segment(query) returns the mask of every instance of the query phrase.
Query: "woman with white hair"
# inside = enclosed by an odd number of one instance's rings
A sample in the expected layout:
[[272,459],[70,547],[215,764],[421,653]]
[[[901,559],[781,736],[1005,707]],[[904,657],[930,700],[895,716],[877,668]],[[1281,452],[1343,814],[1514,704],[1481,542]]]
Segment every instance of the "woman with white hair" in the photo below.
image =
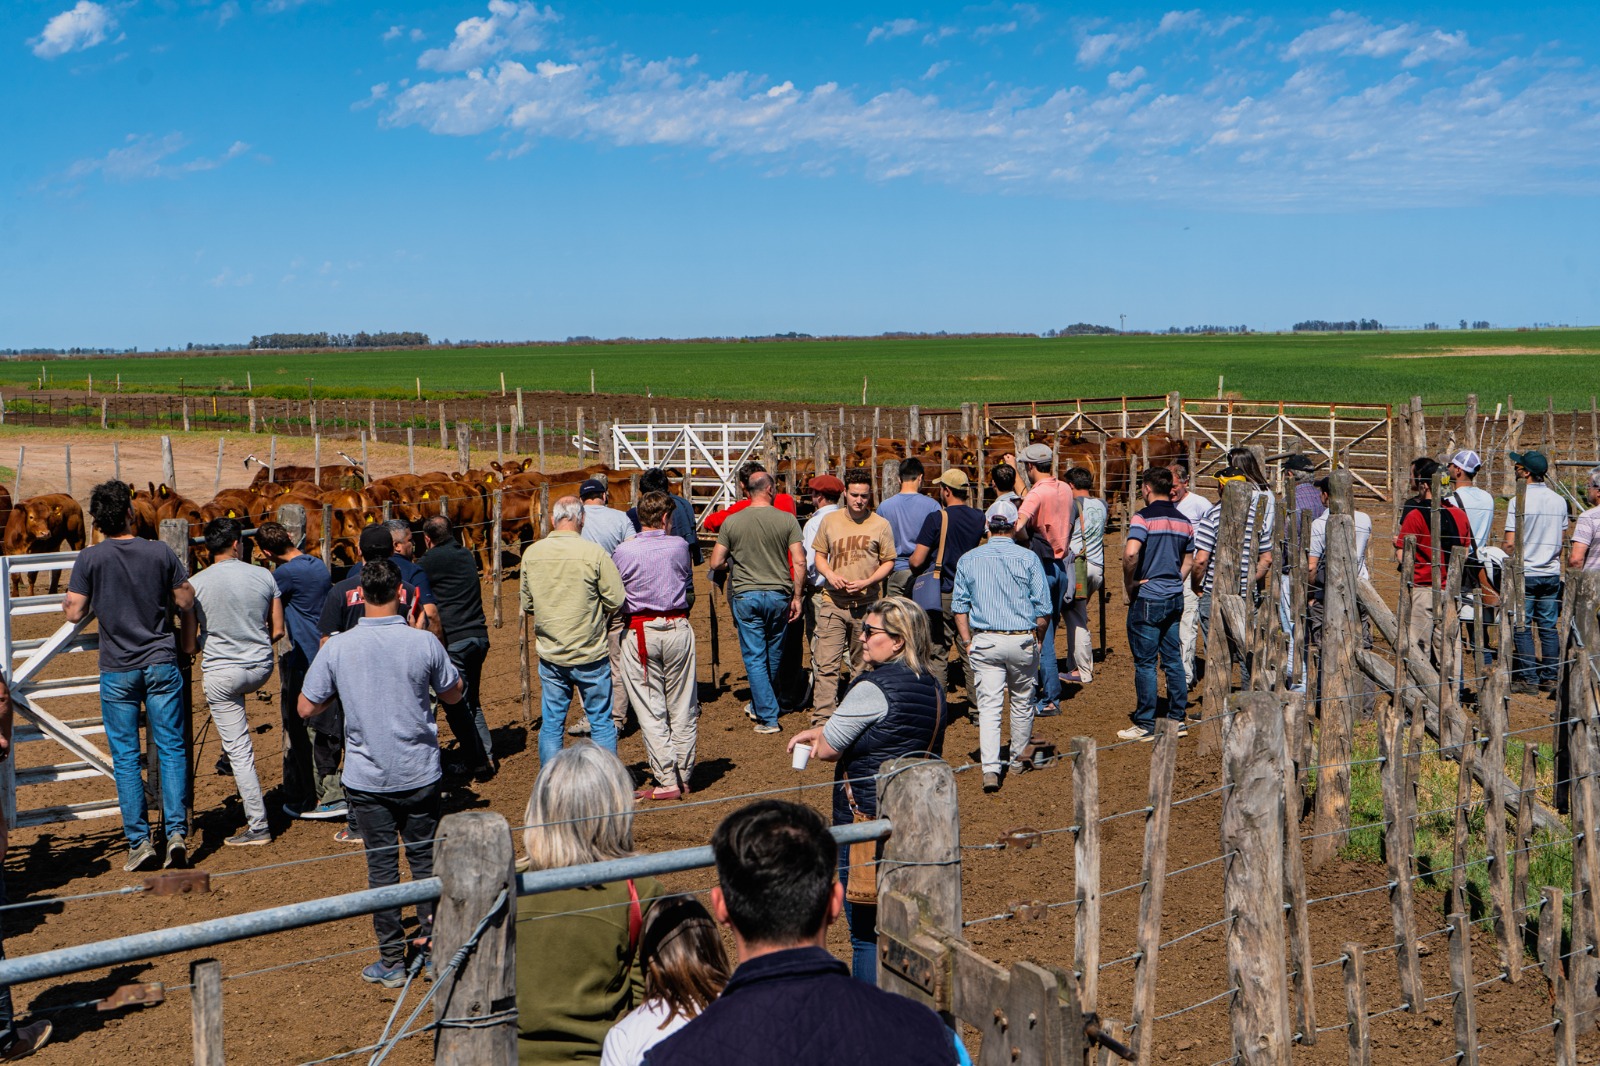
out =
[[[655,878],[640,878],[526,896],[518,900],[516,976],[519,1062],[522,1066],[599,1060],[605,1037],[612,1025],[644,1000],[644,978],[637,951],[647,909],[665,890]],[[542,766],[526,808],[523,838],[530,869],[545,870],[622,858],[632,854],[633,784],[628,770],[615,755],[586,740],[565,748]]]

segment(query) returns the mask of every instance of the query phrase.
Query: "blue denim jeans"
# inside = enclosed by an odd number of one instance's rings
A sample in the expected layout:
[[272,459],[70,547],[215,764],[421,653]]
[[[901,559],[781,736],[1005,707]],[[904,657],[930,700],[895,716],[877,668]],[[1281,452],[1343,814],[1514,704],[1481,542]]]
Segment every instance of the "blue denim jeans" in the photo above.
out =
[[763,590],[734,594],[729,599],[751,692],[752,708],[761,725],[777,725],[779,716],[779,705],[776,694],[776,683],[780,673],[784,639],[791,596],[782,591]]
[[139,712],[142,704],[158,759],[164,829],[168,839],[187,835],[186,797],[189,773],[183,738],[182,675],[175,663],[164,663],[124,672],[109,672],[101,674],[101,711],[112,762],[125,836],[131,848],[151,837],[140,765]]
[[591,739],[597,746],[616,754],[616,730],[611,714],[613,683],[608,657],[590,664],[574,666],[563,666],[540,661],[538,670],[541,686],[541,722],[538,743],[541,766],[553,759],[562,749],[567,713],[576,688],[591,729]]
[[[877,909],[876,905],[856,904],[846,899],[844,906],[844,917],[851,944],[851,968],[853,978],[876,986],[878,960],[876,923]],[[841,885],[847,886],[849,878],[849,845],[839,846],[838,875]]]
[[1059,703],[1062,688],[1056,646],[1056,635],[1063,608],[1062,595],[1071,588],[1066,584],[1070,578],[1060,559],[1044,566],[1051,609],[1040,649],[1039,664],[1039,683],[1036,696],[1036,706]]
[[1180,721],[1184,720],[1187,703],[1187,688],[1181,653],[1180,625],[1183,611],[1182,594],[1165,597],[1147,598],[1141,594],[1130,604],[1127,621],[1127,636],[1135,667],[1136,708],[1131,716],[1134,725],[1149,732],[1154,730],[1158,698],[1157,662],[1159,658],[1167,680],[1168,708],[1167,717]]
[[[1514,634],[1514,659],[1513,680],[1549,687],[1555,683],[1557,675],[1556,661],[1559,653],[1557,629],[1561,587],[1559,577],[1525,577],[1525,619],[1528,624],[1516,627]],[[1539,663],[1535,665],[1533,630],[1536,626],[1539,632]]]

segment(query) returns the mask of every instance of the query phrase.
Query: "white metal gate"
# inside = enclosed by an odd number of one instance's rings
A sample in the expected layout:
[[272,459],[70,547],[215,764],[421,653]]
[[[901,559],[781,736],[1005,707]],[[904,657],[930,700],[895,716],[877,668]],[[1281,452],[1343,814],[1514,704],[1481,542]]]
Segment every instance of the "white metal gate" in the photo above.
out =
[[622,470],[658,467],[676,472],[682,477],[682,494],[694,508],[697,529],[701,528],[707,514],[736,502],[739,496],[736,474],[738,465],[763,453],[769,437],[767,424],[692,423],[688,424],[617,424],[612,427],[614,466]]
[[1300,402],[1186,399],[1182,401],[1182,428],[1185,436],[1192,429],[1217,450],[1203,456],[1197,475],[1224,465],[1228,448],[1252,444],[1261,446],[1271,455],[1293,450],[1304,452],[1321,471],[1332,467],[1336,456],[1338,465],[1350,472],[1356,490],[1381,500],[1389,500],[1392,441],[1389,405]]
[[[64,593],[11,596],[11,575],[37,573],[46,580],[71,569],[78,552],[0,557],[0,651],[8,677],[15,716],[12,754],[0,766],[0,803],[9,826],[18,827],[117,815],[120,811],[114,791],[108,798],[17,810],[17,788],[27,785],[44,785],[99,776],[113,780],[112,760],[90,737],[104,732],[96,704],[93,715],[64,719],[42,709],[43,700],[92,695],[99,696],[100,673],[45,678],[41,675],[60,657],[98,651],[98,635],[82,633],[88,622],[65,622],[47,636],[19,639],[15,632],[17,619],[61,612]],[[70,760],[58,763],[19,767],[18,748],[23,743],[51,740],[69,753]]]

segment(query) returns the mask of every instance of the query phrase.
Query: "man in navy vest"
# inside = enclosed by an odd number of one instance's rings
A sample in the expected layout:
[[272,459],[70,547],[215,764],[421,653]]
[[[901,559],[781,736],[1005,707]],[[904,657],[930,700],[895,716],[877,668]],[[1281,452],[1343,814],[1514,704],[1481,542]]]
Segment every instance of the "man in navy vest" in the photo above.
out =
[[711,890],[712,913],[733,932],[740,963],[720,997],[695,1019],[646,1053],[645,1066],[742,1066],[757,1062],[779,1062],[792,1066],[888,1066],[895,1064],[971,1066],[956,1036],[927,1007],[852,979],[848,967],[825,950],[827,928],[843,910],[843,888],[834,878],[838,850],[821,817],[809,807],[771,799],[745,807],[726,817],[711,839],[721,885]]

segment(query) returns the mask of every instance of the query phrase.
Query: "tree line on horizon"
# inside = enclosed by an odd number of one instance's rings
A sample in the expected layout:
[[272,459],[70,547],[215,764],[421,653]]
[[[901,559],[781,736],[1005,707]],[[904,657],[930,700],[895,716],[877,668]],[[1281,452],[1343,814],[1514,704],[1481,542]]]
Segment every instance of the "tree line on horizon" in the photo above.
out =
[[310,333],[272,333],[252,337],[248,346],[252,349],[347,348],[427,347],[431,341],[426,333],[414,331],[381,332],[370,333],[364,331],[353,334],[320,332]]

